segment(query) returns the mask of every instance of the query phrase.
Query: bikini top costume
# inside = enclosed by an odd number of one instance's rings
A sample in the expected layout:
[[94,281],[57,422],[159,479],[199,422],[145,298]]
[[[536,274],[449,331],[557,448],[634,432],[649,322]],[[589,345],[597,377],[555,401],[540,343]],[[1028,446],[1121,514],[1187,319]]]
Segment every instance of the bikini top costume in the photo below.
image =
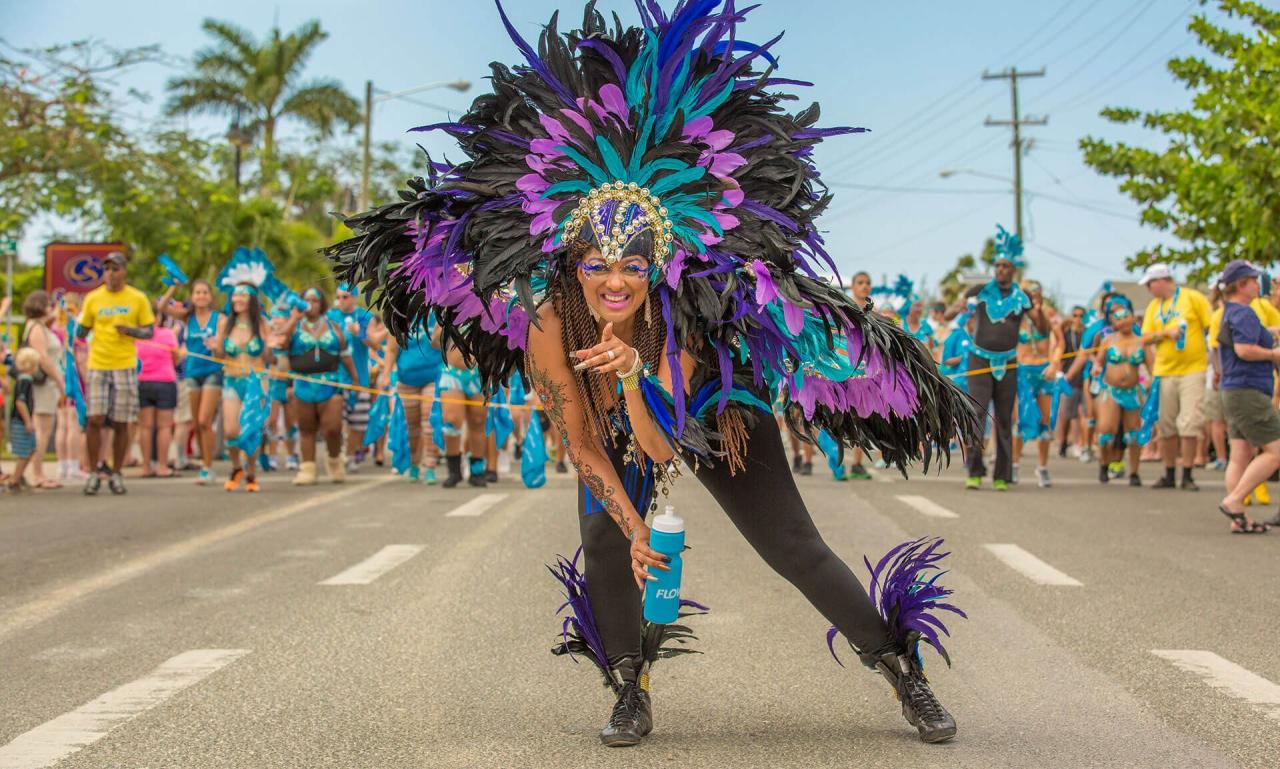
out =
[[223,348],[226,355],[233,358],[237,357],[243,354],[252,357],[258,357],[263,353],[264,347],[264,342],[259,336],[255,335],[243,346],[236,344],[229,335],[224,341]]
[[[900,464],[946,450],[955,436],[972,437],[977,429],[971,401],[942,375],[924,348],[894,324],[869,312],[819,272],[836,270],[815,222],[832,199],[813,162],[814,147],[826,138],[865,129],[818,126],[818,104],[791,115],[786,87],[808,83],[775,77],[771,42],[757,46],[735,37],[745,11],[713,2],[679,3],[669,17],[655,2],[638,3],[641,27],[611,26],[588,4],[581,29],[560,34],[553,17],[534,48],[516,32],[499,1],[498,13],[526,63],[514,67],[492,64],[492,92],[479,96],[460,120],[416,129],[444,131],[457,140],[467,158],[456,165],[427,161],[426,178],[411,179],[398,201],[345,219],[355,236],[326,250],[340,279],[360,287],[400,339],[433,313],[447,338],[477,363],[485,392],[495,393],[515,370],[524,375],[528,325],[559,280],[578,267],[568,253],[575,240],[595,245],[610,265],[625,255],[642,254],[650,260],[648,305],[636,322],[657,324],[663,351],[647,359],[640,382],[650,412],[673,448],[709,462],[727,455],[733,467],[733,438],[785,388],[787,403],[800,406],[789,426],[815,440],[820,428],[844,444],[883,450],[888,461]],[[669,396],[657,381],[658,358],[666,356],[675,382],[683,381],[681,349],[696,359],[691,394],[679,387]]]
[[1145,355],[1144,350],[1140,347],[1127,356],[1116,347],[1112,346],[1107,349],[1105,361],[1109,364],[1118,364],[1127,363],[1137,366],[1142,364],[1145,360]]

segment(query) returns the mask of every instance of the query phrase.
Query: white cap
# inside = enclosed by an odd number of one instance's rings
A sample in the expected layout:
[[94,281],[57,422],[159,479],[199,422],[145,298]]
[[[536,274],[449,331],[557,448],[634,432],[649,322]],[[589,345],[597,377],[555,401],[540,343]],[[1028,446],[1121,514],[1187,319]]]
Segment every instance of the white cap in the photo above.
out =
[[656,531],[667,533],[678,533],[683,532],[685,528],[683,519],[676,515],[673,505],[667,505],[663,513],[654,518],[651,528]]
[[1138,282],[1140,285],[1145,286],[1151,281],[1157,279],[1172,279],[1173,275],[1168,264],[1162,263],[1155,263],[1147,267],[1145,272]]

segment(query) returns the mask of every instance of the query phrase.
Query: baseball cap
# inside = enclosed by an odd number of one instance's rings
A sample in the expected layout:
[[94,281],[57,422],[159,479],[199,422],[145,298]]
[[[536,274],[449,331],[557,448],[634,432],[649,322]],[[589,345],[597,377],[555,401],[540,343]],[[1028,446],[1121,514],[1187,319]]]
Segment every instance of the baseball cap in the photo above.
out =
[[1249,262],[1246,260],[1233,260],[1227,264],[1223,271],[1219,282],[1224,285],[1230,284],[1243,279],[1260,276],[1261,272]]
[[115,263],[123,267],[127,267],[127,258],[122,251],[114,251],[107,254],[103,259],[103,263]]
[[1173,275],[1168,264],[1162,263],[1156,263],[1147,267],[1145,272],[1138,282],[1141,285],[1145,286],[1151,281],[1157,279],[1172,279]]

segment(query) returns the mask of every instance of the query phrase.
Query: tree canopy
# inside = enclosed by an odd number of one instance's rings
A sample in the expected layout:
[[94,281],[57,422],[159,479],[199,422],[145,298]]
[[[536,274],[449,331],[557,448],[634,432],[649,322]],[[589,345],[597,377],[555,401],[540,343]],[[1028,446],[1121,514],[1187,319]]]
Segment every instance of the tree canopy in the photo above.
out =
[[1204,14],[1194,16],[1188,27],[1210,56],[1189,56],[1170,60],[1167,69],[1193,93],[1191,108],[1178,111],[1148,111],[1119,107],[1105,109],[1101,115],[1117,124],[1138,124],[1164,136],[1164,148],[1145,148],[1088,136],[1081,141],[1085,162],[1100,173],[1121,179],[1120,189],[1142,206],[1141,221],[1175,237],[1178,243],[1144,248],[1128,260],[1130,268],[1161,261],[1192,266],[1193,277],[1204,278],[1232,259],[1245,258],[1261,264],[1274,264],[1280,257],[1280,12],[1246,0],[1219,0],[1220,8],[1242,28],[1235,30],[1212,24]]

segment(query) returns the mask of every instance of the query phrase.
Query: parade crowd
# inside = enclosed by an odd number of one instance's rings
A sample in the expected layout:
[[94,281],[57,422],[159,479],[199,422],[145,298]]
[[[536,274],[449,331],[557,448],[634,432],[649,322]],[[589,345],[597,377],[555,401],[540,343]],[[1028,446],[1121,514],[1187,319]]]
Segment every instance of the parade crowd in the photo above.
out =
[[[104,259],[105,284],[84,295],[32,292],[20,302],[25,322],[4,344],[7,433],[13,462],[0,476],[8,493],[82,483],[84,494],[126,493],[122,469],[137,466],[140,478],[166,478],[194,471],[193,483],[257,493],[259,473],[289,471],[296,486],[343,482],[349,473],[387,465],[410,482],[483,487],[514,466],[533,440],[558,473],[568,473],[562,442],[518,377],[487,401],[477,371],[429,324],[399,343],[364,305],[356,287],[340,284],[332,296],[311,286],[288,302],[268,302],[257,286],[241,282],[225,293],[203,279],[173,284],[155,301],[128,283],[128,258],[116,252]],[[969,289],[951,304],[923,300],[904,276],[896,284],[876,287],[867,272],[856,273],[847,288],[857,301],[890,318],[928,349],[943,371],[989,414],[985,444],[962,447],[969,489],[980,489],[988,475],[999,492],[1019,482],[1020,457],[1031,447],[1036,485],[1050,487],[1049,453],[1097,464],[1100,484],[1120,479],[1141,487],[1141,461],[1161,463],[1154,488],[1196,491],[1196,470],[1226,471],[1227,493],[1219,507],[1237,533],[1260,533],[1280,521],[1255,522],[1244,513],[1246,503],[1269,504],[1266,482],[1280,466],[1280,396],[1274,372],[1280,328],[1280,285],[1243,260],[1229,264],[1208,295],[1177,282],[1167,265],[1150,265],[1140,281],[1150,298],[1141,314],[1130,297],[1105,286],[1091,306],[1052,307],[1037,280],[1016,280],[1022,265],[1014,253],[995,260],[993,281]],[[811,476],[816,452],[824,453],[834,480],[866,479],[887,464],[855,449],[843,455],[824,434],[814,444],[792,437],[794,472]],[[391,462],[392,420],[402,426],[403,459]],[[218,458],[231,461],[225,479],[214,471]],[[395,411],[378,403],[398,395]],[[263,412],[255,421],[242,414],[247,408]]]

